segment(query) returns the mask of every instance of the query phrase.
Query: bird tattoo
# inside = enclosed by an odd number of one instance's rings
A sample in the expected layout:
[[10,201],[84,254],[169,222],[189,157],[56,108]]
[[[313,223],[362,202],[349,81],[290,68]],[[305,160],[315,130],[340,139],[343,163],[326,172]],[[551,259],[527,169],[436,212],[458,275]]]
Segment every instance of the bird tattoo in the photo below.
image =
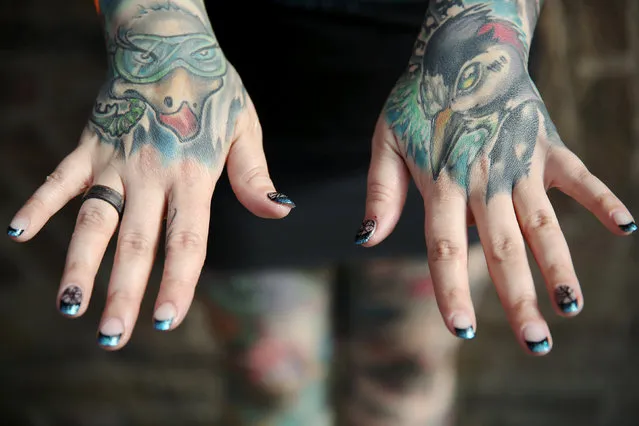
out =
[[410,63],[407,73],[401,78],[388,100],[386,108],[387,121],[405,147],[407,157],[414,159],[417,165],[430,171],[435,182],[444,172],[468,192],[473,164],[482,156],[487,156],[489,166],[486,201],[499,192],[511,192],[515,184],[529,172],[531,158],[541,130],[550,142],[558,138],[537,90],[527,72],[527,48],[525,36],[515,24],[507,20],[494,17],[485,5],[479,4],[464,9],[459,13],[442,21],[429,37],[416,47],[417,54]]

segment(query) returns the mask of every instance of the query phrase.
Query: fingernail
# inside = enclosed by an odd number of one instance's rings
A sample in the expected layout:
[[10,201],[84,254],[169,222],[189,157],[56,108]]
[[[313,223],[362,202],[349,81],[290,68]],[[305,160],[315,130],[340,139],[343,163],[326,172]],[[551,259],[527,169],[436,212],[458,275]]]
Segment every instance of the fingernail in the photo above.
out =
[[466,315],[462,314],[457,314],[453,317],[452,322],[456,336],[468,340],[475,338],[475,332],[473,328],[472,323]]
[[632,217],[627,212],[623,211],[620,211],[613,213],[612,217],[615,222],[622,231],[626,233],[631,233],[636,232],[638,228]]
[[577,299],[574,294],[574,290],[569,286],[565,285],[559,285],[555,290],[555,300],[558,306],[562,312],[567,313],[573,313],[578,311],[579,307]]
[[173,322],[176,315],[176,309],[172,303],[164,303],[155,311],[154,318],[154,329],[161,331],[165,331],[169,330]]
[[114,318],[110,318],[104,322],[98,334],[98,344],[102,346],[108,347],[112,347],[117,346],[119,342],[124,331],[124,327],[122,321]]
[[544,353],[550,351],[550,343],[545,330],[542,326],[536,324],[532,324],[526,326],[523,331],[523,336],[526,343],[530,351],[534,353]]
[[368,219],[363,221],[356,235],[355,240],[355,245],[360,245],[368,242],[373,235],[376,229],[376,220]]
[[282,193],[278,192],[271,192],[267,194],[268,198],[275,203],[287,206],[291,208],[295,208],[296,204],[286,195]]
[[26,219],[14,218],[11,222],[7,229],[7,235],[10,237],[18,237],[23,234],[24,230],[26,229],[30,222]]
[[81,305],[82,301],[82,289],[77,286],[73,285],[66,288],[62,294],[60,298],[59,309],[62,313],[66,315],[73,316],[77,315]]

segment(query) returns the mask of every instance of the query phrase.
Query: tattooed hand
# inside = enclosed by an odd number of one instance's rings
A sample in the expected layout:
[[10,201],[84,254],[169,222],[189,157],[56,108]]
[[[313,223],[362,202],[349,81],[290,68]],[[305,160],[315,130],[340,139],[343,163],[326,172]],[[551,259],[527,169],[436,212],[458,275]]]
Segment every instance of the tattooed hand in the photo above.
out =
[[525,349],[537,354],[547,353],[553,344],[548,328],[538,309],[532,276],[526,257],[525,240],[529,245],[542,272],[559,314],[572,317],[582,309],[583,299],[567,245],[545,190],[556,187],[574,198],[592,212],[614,233],[625,236],[637,229],[627,209],[561,142],[527,70],[528,48],[540,6],[535,0],[440,0],[432,1],[407,70],[391,93],[382,113],[374,135],[372,160],[369,174],[366,224],[368,228],[358,234],[357,242],[369,246],[378,244],[392,232],[401,212],[410,175],[414,178],[426,204],[425,230],[429,261],[439,307],[449,329],[461,338],[473,337],[476,323],[468,286],[467,259],[467,222],[476,223],[492,277],[517,338]]
[[[167,330],[176,327],[187,313],[205,256],[211,197],[225,162],[231,183],[238,198],[249,210],[260,217],[279,218],[286,216],[294,205],[285,195],[276,192],[269,177],[262,147],[261,131],[256,113],[236,71],[226,60],[210,26],[202,2],[198,0],[102,0],[96,3],[104,21],[109,59],[109,79],[101,91],[79,145],[60,165],[17,214],[11,224],[9,234],[20,242],[31,239],[52,215],[72,198],[92,185],[104,185],[123,195],[126,200],[108,292],[108,300],[100,327],[99,341],[104,347],[119,348],[129,340],[151,269],[163,224],[162,218],[166,217],[166,260],[154,318],[156,329]],[[61,311],[70,316],[82,315],[86,309],[96,273],[107,246],[118,224],[118,213],[103,199],[90,198],[83,203],[69,249],[59,294]]]

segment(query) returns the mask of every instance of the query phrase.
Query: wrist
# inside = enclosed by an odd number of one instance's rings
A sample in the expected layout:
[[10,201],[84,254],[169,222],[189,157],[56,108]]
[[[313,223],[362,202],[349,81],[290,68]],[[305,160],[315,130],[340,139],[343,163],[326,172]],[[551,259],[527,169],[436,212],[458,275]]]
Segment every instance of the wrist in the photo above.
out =
[[[169,3],[159,3],[155,0],[94,0],[95,7],[102,20],[105,32],[112,35],[120,28],[130,26],[137,20],[142,17],[157,11],[165,12],[163,17],[150,19],[163,19],[163,25],[180,27],[185,31],[201,32],[201,27],[205,28],[207,33],[212,31],[203,0],[173,0]],[[190,24],[195,28],[189,28]]]
[[454,16],[475,14],[474,22],[484,21],[486,25],[478,28],[476,33],[471,36],[480,36],[492,31],[497,39],[505,40],[512,40],[516,37],[523,43],[524,51],[528,52],[536,23],[539,15],[543,0],[523,0],[515,2],[506,0],[485,0],[480,3],[472,0],[445,0],[438,2],[431,2],[426,12],[418,42],[422,45]]

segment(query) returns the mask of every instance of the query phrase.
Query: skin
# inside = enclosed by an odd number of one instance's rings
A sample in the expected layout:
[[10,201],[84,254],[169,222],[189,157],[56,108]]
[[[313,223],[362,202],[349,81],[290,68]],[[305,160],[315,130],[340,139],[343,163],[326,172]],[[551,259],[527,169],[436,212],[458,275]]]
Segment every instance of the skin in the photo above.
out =
[[[452,333],[460,322],[477,327],[468,287],[466,224],[476,222],[491,274],[519,342],[530,351],[530,332],[551,346],[550,332],[538,309],[531,273],[525,254],[525,242],[531,247],[551,294],[570,294],[579,306],[567,316],[577,315],[584,303],[567,245],[545,191],[555,186],[586,206],[614,233],[625,236],[633,219],[627,209],[562,143],[527,72],[528,48],[540,6],[536,0],[447,0],[431,3],[406,72],[393,89],[375,130],[369,180],[366,218],[376,222],[364,245],[373,246],[388,236],[399,218],[410,176],[414,178],[424,198],[428,258],[440,311]],[[118,349],[128,342],[137,316],[166,216],[166,261],[156,310],[175,328],[187,313],[204,260],[212,191],[225,163],[237,197],[252,213],[265,218],[285,217],[293,205],[277,203],[267,195],[276,190],[268,175],[257,116],[235,70],[224,58],[200,0],[153,1],[105,0],[99,3],[110,62],[109,75],[77,149],[68,155],[12,219],[10,236],[20,243],[32,239],[54,213],[93,184],[102,184],[122,193],[126,200],[100,333],[117,338],[107,349]],[[115,210],[102,200],[91,199],[83,203],[69,248],[58,299],[71,287],[78,287],[83,298],[75,316],[85,313],[99,264],[119,222]],[[458,32],[445,29],[463,22]],[[476,17],[482,25],[469,25]]]
[[[109,58],[109,78],[98,95],[91,117],[76,149],[66,157],[14,217],[10,226],[24,230],[15,240],[21,242],[32,239],[51,216],[70,200],[95,184],[105,185],[124,195],[126,205],[117,235],[117,247],[109,284],[107,301],[99,328],[100,334],[111,338],[106,350],[118,349],[127,343],[133,329],[155,256],[162,228],[166,231],[164,271],[155,311],[175,329],[188,311],[205,257],[212,192],[225,163],[234,190],[240,202],[253,213],[263,218],[283,218],[292,209],[267,197],[275,188],[269,176],[262,148],[262,134],[257,115],[236,71],[225,58],[211,28],[202,1],[174,0],[170,2],[117,0],[99,2]],[[58,298],[71,286],[82,298],[79,309],[63,312],[78,317],[86,311],[97,271],[107,246],[118,226],[118,215],[112,206],[99,199],[90,199],[82,204],[70,244]]]
[[473,305],[470,299],[467,259],[467,223],[476,224],[491,275],[516,337],[525,351],[541,356],[551,350],[552,340],[548,327],[537,306],[537,298],[525,248],[528,244],[543,275],[559,315],[574,316],[583,309],[583,297],[566,242],[546,191],[554,186],[587,207],[613,233],[624,236],[634,220],[620,200],[563,144],[527,71],[528,49],[541,4],[537,1],[513,1],[446,0],[431,3],[407,69],[390,95],[375,129],[365,218],[376,220],[375,232],[364,245],[370,247],[380,243],[391,233],[400,216],[410,176],[414,179],[425,201],[425,237],[428,249],[428,258],[439,308],[450,331],[454,333],[457,322],[476,324]]

